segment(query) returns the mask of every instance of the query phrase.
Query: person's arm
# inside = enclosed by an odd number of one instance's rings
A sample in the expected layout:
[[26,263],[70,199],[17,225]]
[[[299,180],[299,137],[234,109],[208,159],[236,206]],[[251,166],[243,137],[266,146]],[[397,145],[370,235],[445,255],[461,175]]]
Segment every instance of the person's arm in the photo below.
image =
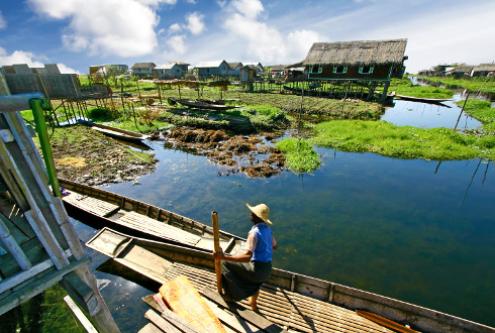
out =
[[272,236],[272,247],[273,249],[277,249],[278,244],[276,239],[274,239],[276,238]]
[[235,255],[225,255],[221,250],[219,254],[215,253],[214,255],[218,258],[222,260],[236,262],[248,262],[251,260],[252,254],[256,246],[256,238],[254,234],[255,233],[250,232],[248,235],[245,246],[247,248],[243,251]]
[[246,250],[242,252],[242,253],[230,256],[231,255],[223,255],[223,256],[222,260],[236,262],[248,262],[250,261],[252,256],[252,252],[248,250]]

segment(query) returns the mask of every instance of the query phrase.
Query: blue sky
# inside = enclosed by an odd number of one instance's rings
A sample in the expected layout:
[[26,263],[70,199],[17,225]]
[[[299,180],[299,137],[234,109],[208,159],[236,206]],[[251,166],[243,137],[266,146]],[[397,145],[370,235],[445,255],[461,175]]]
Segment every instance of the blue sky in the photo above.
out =
[[410,57],[406,63],[408,71],[413,72],[443,62],[465,62],[470,63],[491,62],[495,60],[495,0],[439,0],[435,1],[419,0],[339,0],[325,1],[303,0],[64,0],[0,0],[0,65],[15,63],[29,63],[33,65],[44,63],[59,63],[66,72],[73,70],[85,73],[89,65],[105,63],[133,63],[139,61],[152,61],[159,65],[178,60],[193,64],[214,63],[224,59],[231,61],[254,62],[260,61],[264,64],[286,64],[302,60],[313,42],[365,39],[409,38],[406,54]]

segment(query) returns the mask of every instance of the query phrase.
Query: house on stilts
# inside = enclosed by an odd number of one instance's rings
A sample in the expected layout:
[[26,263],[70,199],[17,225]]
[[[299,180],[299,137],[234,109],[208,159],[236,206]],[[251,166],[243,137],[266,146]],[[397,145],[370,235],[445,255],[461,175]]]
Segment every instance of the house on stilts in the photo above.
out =
[[[303,66],[307,92],[311,94],[324,95],[332,97],[354,97],[370,99],[378,98],[382,100],[386,98],[391,79],[395,77],[401,78],[405,71],[404,61],[408,58],[405,54],[407,39],[397,39],[393,40],[350,41],[327,43],[314,43],[303,61],[293,66],[299,67]],[[297,81],[294,87],[298,88]]]

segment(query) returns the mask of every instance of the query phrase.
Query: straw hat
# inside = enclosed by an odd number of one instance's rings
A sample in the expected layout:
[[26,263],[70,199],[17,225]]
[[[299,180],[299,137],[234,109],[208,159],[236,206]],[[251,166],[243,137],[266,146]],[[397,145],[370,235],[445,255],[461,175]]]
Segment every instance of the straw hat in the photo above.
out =
[[247,208],[254,214],[265,222],[270,225],[272,225],[272,223],[269,219],[269,213],[270,209],[267,205],[262,203],[255,206],[250,206],[247,202],[246,204]]

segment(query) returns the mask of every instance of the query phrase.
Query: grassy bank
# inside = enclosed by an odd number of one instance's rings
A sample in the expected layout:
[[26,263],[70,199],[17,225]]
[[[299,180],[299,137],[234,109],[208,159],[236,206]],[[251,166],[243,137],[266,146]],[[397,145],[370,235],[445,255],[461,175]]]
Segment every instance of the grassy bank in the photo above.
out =
[[288,169],[296,173],[307,173],[316,170],[320,165],[320,159],[318,154],[314,150],[311,144],[307,141],[303,139],[293,138],[287,138],[277,142],[276,147],[284,154],[285,160],[285,164]]
[[453,96],[453,92],[448,89],[438,87],[428,86],[413,85],[409,79],[405,78],[401,79],[393,79],[389,88],[389,92],[395,91],[396,94],[416,97],[429,98],[450,98]]
[[67,179],[92,185],[94,185],[125,180],[131,180],[152,170],[155,164],[155,159],[153,155],[149,153],[133,150],[128,146],[91,129],[84,126],[72,126],[74,127],[60,128],[55,129],[50,138],[55,162],[59,176]]
[[469,79],[465,78],[460,79],[456,79],[452,77],[433,77],[426,76],[422,77],[419,77],[423,80],[430,82],[443,84],[449,88],[468,89],[469,91],[476,92],[495,94],[495,78],[473,78]]
[[[491,108],[491,104],[489,101],[473,99],[469,99],[465,106],[464,111],[472,117],[478,120],[483,123],[482,131],[486,134],[491,135],[495,135],[495,108]],[[456,103],[461,107],[464,105],[464,101],[460,101]]]
[[381,121],[361,121],[344,120],[340,121],[323,122],[315,126],[316,134],[310,141],[320,146],[331,147],[346,151],[357,152],[372,152],[387,156],[411,159],[416,158],[435,160],[447,160],[479,158],[495,159],[495,136],[479,136],[457,133],[447,129],[423,129],[407,126],[397,126]]

